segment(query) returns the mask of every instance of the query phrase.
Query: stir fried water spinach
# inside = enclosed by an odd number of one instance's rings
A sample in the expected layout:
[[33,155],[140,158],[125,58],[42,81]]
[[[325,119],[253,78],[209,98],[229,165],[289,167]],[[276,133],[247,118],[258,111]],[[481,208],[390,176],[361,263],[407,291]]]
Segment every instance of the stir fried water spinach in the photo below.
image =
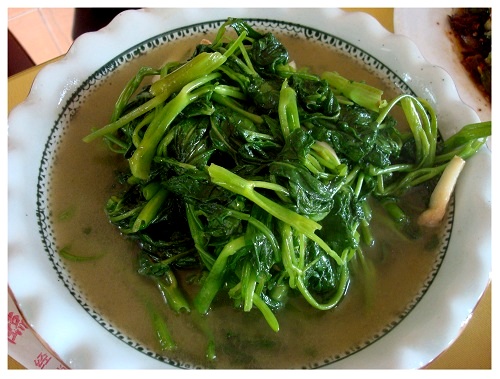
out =
[[[409,95],[401,95],[389,101],[382,99],[382,90],[345,78],[333,71],[317,75],[294,66],[287,50],[273,34],[258,32],[243,20],[229,18],[212,41],[201,42],[188,62],[170,62],[159,68],[144,67],[127,84],[117,102],[109,124],[93,131],[83,139],[88,142],[102,137],[112,151],[123,155],[130,168],[118,178],[127,189],[110,197],[105,209],[109,218],[122,234],[139,242],[139,273],[153,278],[172,310],[207,314],[216,296],[226,295],[243,311],[259,310],[273,330],[279,331],[277,311],[284,307],[291,293],[299,293],[312,306],[321,310],[333,309],[347,291],[352,261],[364,261],[362,244],[372,245],[370,198],[380,202],[397,224],[408,218],[398,204],[399,197],[414,186],[435,182],[453,161],[463,161],[480,149],[491,132],[491,122],[469,125],[447,141],[439,140],[436,114],[425,100]],[[177,281],[176,273],[183,268],[201,268],[200,290],[192,300],[183,294]],[[462,165],[448,170],[448,182],[440,186],[443,200],[436,195],[430,207],[443,208]],[[405,132],[389,113],[396,106],[403,108],[409,127]],[[173,346],[166,328],[163,334],[166,346]],[[156,80],[142,88],[145,79],[154,76]],[[432,214],[435,223],[443,216]]]

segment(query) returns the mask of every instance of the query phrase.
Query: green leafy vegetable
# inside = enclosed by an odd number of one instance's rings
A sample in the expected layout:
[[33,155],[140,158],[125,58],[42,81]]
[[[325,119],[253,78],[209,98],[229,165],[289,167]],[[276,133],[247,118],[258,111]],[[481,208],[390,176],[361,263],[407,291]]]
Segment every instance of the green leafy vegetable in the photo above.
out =
[[[273,34],[257,32],[244,20],[228,19],[211,43],[200,44],[187,62],[171,62],[158,69],[144,68],[127,84],[117,102],[109,124],[94,130],[84,139],[85,143],[102,136],[112,151],[123,155],[129,164],[129,170],[121,175],[125,190],[110,197],[106,205],[108,218],[126,237],[139,241],[139,273],[152,278],[172,311],[204,315],[215,305],[217,297],[224,296],[245,312],[258,310],[272,330],[279,331],[279,310],[285,307],[291,294],[301,295],[312,307],[322,310],[335,308],[346,294],[352,269],[365,278],[363,284],[369,290],[373,267],[363,253],[362,244],[371,245],[375,239],[369,226],[373,216],[370,201],[380,201],[397,232],[417,239],[418,233],[398,203],[400,197],[413,187],[426,184],[432,187],[455,155],[467,159],[480,149],[491,132],[491,123],[470,124],[446,141],[439,140],[437,115],[425,100],[409,95],[402,95],[388,101],[382,98],[383,92],[366,84],[348,79],[333,71],[317,75],[295,68],[286,49]],[[182,269],[201,270],[198,292],[193,299],[186,296],[175,274]],[[162,344],[167,350],[175,346],[161,318],[152,312]],[[396,105],[402,107],[408,127],[398,125],[390,113]],[[215,359],[215,342],[211,334],[204,329],[209,339],[207,357]],[[156,82],[139,89],[144,78],[159,74]],[[229,27],[236,31],[236,39],[228,32]]]

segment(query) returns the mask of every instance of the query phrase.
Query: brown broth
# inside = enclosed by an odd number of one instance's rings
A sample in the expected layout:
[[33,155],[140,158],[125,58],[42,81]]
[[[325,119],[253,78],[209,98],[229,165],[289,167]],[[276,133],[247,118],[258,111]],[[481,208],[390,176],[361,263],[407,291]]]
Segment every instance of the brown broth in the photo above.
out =
[[[114,171],[120,163],[99,140],[87,145],[81,141],[92,127],[105,125],[110,115],[112,103],[128,79],[142,65],[158,66],[166,60],[183,59],[189,55],[196,38],[182,43],[184,51],[177,57],[172,56],[173,44],[164,55],[145,54],[111,75],[104,84],[95,89],[71,120],[67,131],[62,138],[53,170],[50,192],[53,224],[58,249],[67,248],[73,254],[83,256],[99,255],[98,259],[81,262],[65,261],[69,275],[94,310],[127,337],[156,354],[190,367],[241,368],[295,368],[314,367],[343,357],[371,343],[393,326],[408,311],[408,307],[419,297],[436,261],[437,251],[425,247],[435,238],[435,230],[422,238],[404,245],[381,224],[374,223],[377,243],[365,253],[376,269],[376,279],[370,286],[370,298],[366,299],[362,278],[353,275],[347,294],[338,307],[330,311],[317,311],[298,299],[293,299],[287,308],[277,313],[280,329],[278,333],[272,332],[257,310],[245,313],[218,299],[208,317],[190,317],[186,314],[173,314],[166,305],[151,280],[137,274],[136,254],[138,246],[125,240],[108,221],[104,212],[104,204],[114,189]],[[334,70],[347,77],[367,82],[381,88],[387,88],[385,83],[348,58],[314,44],[305,43],[290,37],[281,37],[298,65],[313,67],[316,72]],[[178,348],[172,352],[162,352],[158,345],[146,304],[152,305],[165,316]],[[209,364],[205,358],[207,338],[199,325],[206,325],[214,334],[216,342],[217,360]],[[424,205],[418,192],[407,204],[415,204],[417,214]],[[190,294],[197,289],[184,284],[184,290]],[[386,99],[390,98],[393,93],[388,87]],[[62,220],[59,216],[65,213],[72,215]]]

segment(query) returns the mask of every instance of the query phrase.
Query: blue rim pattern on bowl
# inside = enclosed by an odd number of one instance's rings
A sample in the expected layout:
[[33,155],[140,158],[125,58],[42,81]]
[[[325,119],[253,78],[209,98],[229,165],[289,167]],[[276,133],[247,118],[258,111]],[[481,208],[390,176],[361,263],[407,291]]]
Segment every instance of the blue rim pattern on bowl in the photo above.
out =
[[[66,127],[77,110],[83,104],[94,88],[102,84],[112,72],[128,62],[165,44],[188,36],[200,34],[217,29],[226,20],[218,20],[195,24],[165,32],[136,45],[114,58],[95,72],[83,82],[67,101],[52,128],[44,148],[39,169],[37,189],[37,215],[39,230],[45,250],[57,274],[71,294],[87,313],[111,334],[138,351],[150,357],[176,367],[191,368],[190,364],[171,360],[141,345],[121,332],[95,310],[78,290],[78,286],[66,271],[63,260],[57,252],[55,236],[51,228],[49,197],[48,192],[50,188],[50,173],[53,161],[57,155],[57,148]],[[345,40],[319,30],[293,23],[263,19],[249,19],[257,28],[294,34],[314,42],[323,44],[340,52],[355,58],[377,75],[388,79],[400,92],[413,94],[411,88],[389,68],[370,54]],[[321,361],[306,364],[304,368],[319,368],[342,360],[368,347],[394,329],[414,308],[424,295],[439,271],[447,250],[453,223],[453,204],[451,204],[446,226],[435,262],[429,275],[418,294],[409,303],[401,314],[362,344],[354,346],[343,354],[325,358]]]

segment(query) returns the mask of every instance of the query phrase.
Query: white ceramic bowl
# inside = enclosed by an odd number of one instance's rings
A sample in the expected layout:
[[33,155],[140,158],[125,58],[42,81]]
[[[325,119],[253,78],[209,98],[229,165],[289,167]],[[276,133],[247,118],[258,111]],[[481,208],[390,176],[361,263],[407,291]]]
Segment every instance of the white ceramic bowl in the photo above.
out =
[[[112,333],[102,325],[104,321],[88,307],[82,305],[69,280],[64,274],[64,269],[51,250],[51,236],[46,223],[45,185],[53,156],[54,145],[83,98],[91,93],[92,87],[118,66],[129,64],[137,56],[164,43],[171,35],[168,31],[179,30],[189,33],[187,26],[200,23],[199,27],[213,29],[215,24],[206,21],[225,20],[228,16],[257,19],[261,25],[274,26],[280,22],[261,20],[283,20],[289,27],[310,30],[318,30],[334,38],[339,47],[354,46],[353,50],[366,65],[374,67],[380,62],[390,79],[428,100],[436,110],[442,135],[446,138],[465,124],[480,121],[475,112],[461,101],[450,77],[445,71],[427,63],[415,45],[407,38],[389,33],[372,17],[362,13],[346,13],[337,9],[264,9],[157,9],[123,12],[108,26],[98,32],[86,34],[77,39],[65,57],[41,70],[26,101],[14,109],[9,116],[9,236],[8,281],[18,304],[29,323],[47,344],[72,368],[170,368],[167,364],[137,351],[118,333]],[[331,368],[419,368],[430,362],[456,339],[489,282],[491,267],[491,234],[490,151],[484,147],[466,166],[456,187],[453,228],[446,253],[418,301],[400,323],[375,342],[327,366]]]

